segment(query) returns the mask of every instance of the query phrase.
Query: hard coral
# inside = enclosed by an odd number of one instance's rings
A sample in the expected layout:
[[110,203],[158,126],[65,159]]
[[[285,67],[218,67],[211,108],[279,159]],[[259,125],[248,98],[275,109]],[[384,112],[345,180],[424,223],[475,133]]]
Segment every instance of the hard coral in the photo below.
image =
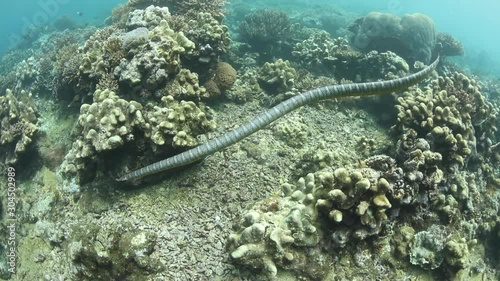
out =
[[149,31],[147,42],[133,49],[129,50],[129,57],[122,59],[118,67],[114,68],[114,74],[119,77],[119,81],[136,90],[142,87],[153,90],[166,83],[181,67],[181,56],[192,51],[195,46],[193,42],[186,38],[182,32],[174,32],[168,25],[167,21],[163,19],[160,23]]
[[354,72],[354,70],[348,69],[350,65],[354,69],[354,62],[359,58],[361,54],[350,46],[346,38],[341,37],[332,39],[328,33],[324,31],[315,32],[307,39],[296,44],[293,49],[292,54],[293,56],[298,58],[302,64],[312,71],[319,72],[328,71],[332,71],[334,70],[339,73]]
[[393,182],[402,179],[394,176],[393,160],[387,157],[366,160],[370,164],[370,168],[356,169],[339,168],[332,172],[325,170],[300,178],[295,185],[286,183],[282,187],[283,197],[273,197],[260,201],[248,211],[244,213],[236,231],[229,237],[228,249],[233,260],[239,263],[262,269],[269,278],[275,278],[279,266],[297,272],[316,280],[325,280],[325,272],[317,261],[325,257],[317,258],[318,253],[312,250],[319,245],[334,245],[334,247],[342,247],[354,240],[364,240],[379,233],[389,216],[385,213],[400,201],[394,196],[399,194],[399,189]]
[[163,96],[160,105],[156,105],[148,104],[145,111],[146,123],[145,130],[145,136],[150,139],[154,144],[161,145],[169,144],[175,147],[191,147],[198,144],[197,135],[213,130],[216,126],[215,121],[207,119],[207,116],[204,110],[199,108],[193,101],[183,101],[179,102],[174,100],[173,96]]
[[410,63],[417,61],[421,61],[425,63],[429,63],[435,48],[436,42],[436,35],[435,26],[432,20],[428,17],[418,13],[409,15],[405,15],[401,18],[395,15],[386,13],[373,12],[364,17],[359,19],[349,28],[354,34],[351,39],[352,44],[356,47],[364,51],[376,50],[382,52],[387,51],[391,51],[401,56]]
[[217,86],[221,91],[224,91],[228,89],[233,85],[237,78],[237,73],[235,69],[228,63],[224,62],[219,62],[216,66],[215,70],[214,71],[215,74],[213,79]]
[[186,15],[189,17],[196,17],[197,14],[202,13],[207,13],[209,14],[220,22],[224,16],[224,12],[223,7],[227,2],[224,0],[181,0],[173,1],[175,0],[170,0],[173,14],[180,15]]
[[286,13],[274,10],[259,10],[246,16],[244,20],[239,27],[239,36],[241,41],[250,44],[254,49],[261,50],[266,50],[272,47],[272,44],[276,43],[285,38],[291,26],[288,15]]
[[275,94],[281,91],[286,91],[290,90],[294,87],[297,77],[297,72],[290,62],[286,60],[279,59],[272,63],[267,62],[263,65],[259,71],[259,83],[261,87],[270,93]]
[[13,164],[17,162],[22,154],[28,150],[28,146],[33,142],[33,139],[38,130],[37,125],[37,118],[35,108],[30,106],[31,100],[31,94],[24,91],[22,91],[16,96],[9,88],[6,92],[5,96],[0,96],[0,142],[2,155],[6,155],[6,157],[1,159],[7,164]]
[[174,80],[170,81],[167,85],[165,91],[166,95],[170,95],[179,98],[191,100],[197,100],[208,97],[211,94],[207,90],[199,85],[198,74],[194,73],[187,69],[181,69],[176,75]]
[[442,154],[444,163],[447,168],[464,166],[472,152],[479,150],[485,151],[494,134],[497,129],[493,122],[498,114],[493,106],[485,99],[475,81],[462,74],[456,73],[451,77],[438,77],[423,91],[415,87],[398,99],[398,122],[396,126],[402,132],[410,128],[415,130],[419,137],[425,137],[430,143],[433,150]]
[[444,56],[461,56],[465,55],[465,50],[463,44],[455,38],[450,34],[441,32],[440,31],[437,35],[437,44],[440,44],[439,48],[439,53]]
[[222,24],[209,13],[205,12],[200,12],[192,19],[188,21],[186,26],[181,29],[189,39],[195,43],[196,47],[192,55],[198,57],[198,61],[202,63],[207,63],[212,60],[216,61],[220,56],[227,53],[231,42],[228,27]]

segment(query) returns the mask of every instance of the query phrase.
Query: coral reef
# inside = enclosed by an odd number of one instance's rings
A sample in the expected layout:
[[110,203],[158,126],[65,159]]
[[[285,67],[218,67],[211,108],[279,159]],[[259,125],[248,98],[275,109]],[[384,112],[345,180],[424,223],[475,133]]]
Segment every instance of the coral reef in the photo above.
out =
[[292,55],[298,59],[302,65],[311,70],[317,72],[319,67],[330,69],[343,75],[347,72],[354,72],[354,69],[347,69],[348,66],[353,66],[355,62],[362,55],[350,46],[346,38],[340,37],[331,40],[329,33],[322,31],[313,33],[308,39],[296,44],[293,48]]
[[0,144],[2,145],[1,152],[6,157],[2,157],[2,162],[6,164],[15,164],[23,154],[27,152],[30,144],[34,141],[34,138],[38,130],[37,124],[38,120],[37,113],[32,98],[32,94],[22,91],[16,94],[11,90],[7,89],[5,96],[0,96]]
[[227,26],[222,24],[209,13],[205,12],[206,13],[198,13],[195,18],[188,21],[187,24],[187,28],[182,29],[187,37],[196,44],[196,48],[193,50],[192,55],[198,58],[198,62],[207,64],[212,61],[217,61],[218,58],[228,52],[230,43],[231,41]]
[[151,139],[152,142],[158,145],[170,144],[175,147],[189,147],[196,146],[198,142],[195,136],[215,129],[215,121],[211,120],[207,120],[206,114],[202,109],[198,108],[194,102],[190,101],[184,101],[178,102],[171,96],[163,96],[160,104],[154,106],[150,104],[146,105],[145,113],[146,123],[144,129],[146,137]]
[[83,104],[80,109],[80,115],[75,126],[76,139],[66,156],[60,170],[61,174],[67,178],[77,175],[80,183],[92,171],[87,171],[91,163],[98,159],[103,152],[117,149],[129,142],[138,141],[142,135],[151,141],[154,145],[176,147],[190,147],[198,144],[196,136],[211,130],[215,129],[215,121],[207,120],[206,113],[191,101],[175,101],[172,96],[163,96],[159,105],[148,104],[144,107],[136,101],[129,101],[119,98],[113,91],[107,90],[96,90],[93,96],[93,104]]
[[297,77],[297,73],[295,69],[290,62],[286,60],[279,59],[272,63],[267,62],[263,65],[259,71],[259,75],[258,77],[261,88],[272,94],[276,94],[285,91],[289,91],[294,87]]
[[[408,280],[498,280],[500,259],[500,147],[498,127],[499,81],[459,73],[465,70],[445,57],[465,55],[464,46],[449,33],[437,33],[430,18],[417,14],[399,17],[389,14],[371,13],[353,23],[350,35],[345,27],[359,15],[331,4],[306,5],[304,0],[273,1],[175,0],[129,0],[115,9],[102,25],[99,18],[81,17],[77,26],[67,16],[36,28],[28,27],[20,42],[4,55],[0,64],[0,169],[16,168],[0,187],[0,253],[4,258],[9,250],[8,208],[12,205],[12,178],[16,184],[16,275],[9,275],[6,259],[0,257],[0,278],[27,280],[264,280]],[[427,87],[413,88],[377,99],[351,98],[325,101],[304,107],[285,118],[270,122],[282,110],[268,108],[287,97],[298,97],[285,107],[287,111],[303,101],[296,94],[329,85],[386,80],[406,76],[440,53],[440,66]],[[114,181],[131,171],[173,155],[181,155],[201,142],[199,159],[221,145],[234,144],[182,172],[123,183]],[[263,115],[246,124],[248,117],[267,109]],[[252,135],[264,120],[268,128]],[[240,143],[232,142],[242,136],[249,137]],[[326,93],[312,90],[316,98]],[[221,133],[235,128],[231,135]]]
[[127,59],[122,59],[118,67],[114,68],[114,74],[119,77],[119,81],[126,84],[133,89],[138,89],[142,87],[153,90],[166,83],[170,77],[174,75],[181,68],[181,61],[180,56],[189,52],[195,47],[194,43],[184,36],[182,32],[177,33],[170,29],[166,20],[162,19],[159,24],[149,31],[147,43],[136,48],[128,51],[129,55]]
[[488,145],[488,139],[493,139],[493,134],[497,129],[493,121],[498,113],[491,103],[487,101],[481,93],[476,81],[462,74],[456,73],[451,77],[440,77],[432,82],[430,86],[423,90],[416,88],[398,98],[398,122],[396,126],[402,133],[406,127],[416,130],[418,137],[426,137],[434,151],[442,154],[444,164],[449,168],[457,166],[461,167],[465,165],[470,155],[478,151],[484,151]]
[[285,197],[271,197],[258,203],[243,215],[237,231],[229,237],[229,249],[232,258],[238,262],[263,270],[266,275],[272,278],[276,276],[277,267],[299,272],[313,278],[325,278],[319,264],[306,262],[312,253],[303,247],[315,247],[320,243],[330,244],[336,247],[344,247],[353,240],[363,240],[380,233],[383,223],[389,219],[386,211],[399,202],[399,189],[388,181],[386,177],[392,182],[402,178],[396,172],[393,160],[387,157],[376,157],[365,160],[371,168],[355,169],[338,168],[333,172],[323,170],[299,179],[296,185],[284,184],[282,188]]
[[440,33],[437,33],[437,44],[441,46],[439,46],[439,51],[440,55],[447,56],[464,56],[465,54],[465,50],[463,44],[455,38],[450,34],[442,32],[438,32]]
[[376,50],[381,52],[392,51],[399,55],[411,64],[416,61],[420,61],[426,63],[430,63],[436,44],[436,33],[434,23],[429,17],[418,13],[409,15],[405,15],[401,18],[393,14],[385,13],[373,12],[364,17],[357,19],[349,28],[353,34],[351,41],[354,46],[364,51]]
[[267,52],[271,52],[273,45],[284,39],[291,27],[290,21],[287,14],[283,12],[275,10],[259,10],[246,16],[244,20],[239,27],[239,37],[241,41],[249,44],[256,50]]

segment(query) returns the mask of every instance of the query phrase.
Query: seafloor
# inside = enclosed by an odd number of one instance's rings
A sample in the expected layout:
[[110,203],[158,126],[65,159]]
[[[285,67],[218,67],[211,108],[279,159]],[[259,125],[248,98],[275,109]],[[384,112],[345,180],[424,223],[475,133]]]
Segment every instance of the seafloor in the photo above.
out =
[[[65,17],[50,26],[33,30],[17,48],[3,57],[0,72],[0,137],[2,169],[15,168],[15,174],[2,173],[0,276],[2,280],[425,280],[498,280],[500,276],[500,194],[498,128],[500,81],[457,65],[452,58],[463,56],[463,45],[450,35],[439,34],[431,20],[422,15],[412,15],[411,23],[425,27],[428,43],[402,44],[413,38],[402,31],[396,51],[376,43],[392,35],[381,32],[380,37],[362,34],[369,22],[378,24],[408,20],[387,13],[359,15],[334,6],[300,6],[302,1],[290,1],[278,11],[260,3],[210,1],[132,0],[116,9],[103,27],[78,26]],[[326,101],[299,108],[247,138],[192,165],[126,183],[114,180],[123,174],[175,154],[233,129],[274,105],[294,95],[323,85],[394,79],[422,69],[416,61],[430,64],[437,54],[436,39],[445,45],[437,72],[414,88],[385,96],[353,98]],[[9,264],[10,246],[15,247],[15,265]],[[14,215],[10,213],[13,195],[16,201]]]

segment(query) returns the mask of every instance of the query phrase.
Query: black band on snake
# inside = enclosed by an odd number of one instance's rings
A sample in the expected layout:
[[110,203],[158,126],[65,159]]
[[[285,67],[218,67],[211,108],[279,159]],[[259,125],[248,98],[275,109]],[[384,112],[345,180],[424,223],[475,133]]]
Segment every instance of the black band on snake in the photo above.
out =
[[149,165],[124,175],[117,180],[120,181],[128,181],[141,178],[150,175],[163,171],[195,162],[238,142],[268,125],[279,118],[296,109],[309,103],[327,99],[331,99],[352,96],[361,96],[385,94],[405,89],[425,79],[436,67],[439,61],[439,56],[432,64],[413,74],[400,78],[385,81],[326,86],[302,93],[282,102],[249,121],[236,128],[205,143],[174,156]]

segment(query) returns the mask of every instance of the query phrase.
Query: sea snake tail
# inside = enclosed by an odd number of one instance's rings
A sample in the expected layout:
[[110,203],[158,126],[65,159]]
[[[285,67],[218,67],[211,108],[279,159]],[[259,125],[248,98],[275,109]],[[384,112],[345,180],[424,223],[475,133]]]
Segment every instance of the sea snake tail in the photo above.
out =
[[195,162],[240,141],[288,113],[300,107],[309,103],[327,99],[352,96],[360,96],[384,94],[405,89],[425,79],[436,67],[439,61],[439,56],[432,64],[413,74],[400,78],[385,81],[347,84],[343,85],[331,85],[319,88],[302,93],[282,102],[258,116],[236,128],[228,132],[191,149],[174,156],[149,165],[124,175],[117,180],[119,181],[127,181],[137,179],[163,171]]

